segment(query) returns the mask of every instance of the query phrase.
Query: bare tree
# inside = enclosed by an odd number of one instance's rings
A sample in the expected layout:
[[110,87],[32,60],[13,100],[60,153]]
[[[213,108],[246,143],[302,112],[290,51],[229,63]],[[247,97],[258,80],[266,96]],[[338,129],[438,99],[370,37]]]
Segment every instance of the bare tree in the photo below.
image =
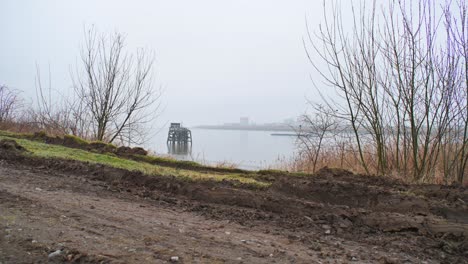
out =
[[449,176],[454,175],[459,183],[468,178],[467,174],[468,156],[468,4],[464,1],[457,1],[455,10],[459,11],[455,14],[449,6],[444,7],[444,18],[446,33],[446,42],[447,50],[443,55],[445,59],[442,65],[445,70],[444,74],[442,75],[444,83],[453,90],[453,95],[450,100],[451,108],[449,127],[442,150],[444,163],[445,180],[449,181]]
[[20,105],[20,100],[18,95],[18,91],[13,90],[4,85],[0,85],[0,124],[5,124],[3,123],[12,121],[16,113],[19,109]]
[[[308,37],[304,42],[310,62],[323,78],[326,85],[333,87],[338,96],[333,98],[322,96],[328,109],[339,109],[338,117],[347,122],[354,132],[356,148],[364,171],[385,174],[393,170],[405,173],[418,181],[433,179],[440,169],[442,163],[445,176],[452,175],[458,169],[456,181],[462,181],[466,171],[468,143],[468,122],[467,61],[467,7],[463,1],[456,2],[460,14],[451,13],[452,2],[448,1],[440,6],[434,0],[410,1],[400,0],[377,4],[375,0],[370,3],[366,1],[352,1],[352,16],[354,23],[344,23],[339,1],[331,1],[331,15],[325,12],[325,20],[314,37],[309,31]],[[364,149],[376,159],[366,159]],[[328,7],[324,2],[324,11]]]
[[310,161],[312,166],[312,172],[316,171],[318,162],[321,157],[323,145],[326,144],[333,144],[333,140],[338,132],[339,127],[335,115],[336,113],[318,104],[311,103],[316,112],[312,116],[305,114],[301,117],[301,123],[300,127],[296,129],[297,138],[300,150],[300,154]]
[[77,73],[74,77],[74,84],[77,100],[81,101],[89,113],[93,138],[100,141],[113,142],[117,140],[129,143],[140,143],[144,132],[143,126],[153,120],[159,107],[160,90],[155,88],[153,82],[154,55],[140,48],[134,55],[125,51],[125,39],[122,34],[116,33],[108,35],[98,32],[93,28],[85,32],[85,42],[81,52],[82,67],[77,67]]
[[45,131],[50,134],[62,135],[66,134],[70,134],[84,138],[89,138],[89,121],[82,101],[77,99],[72,95],[68,95],[63,94],[59,91],[53,89],[52,84],[52,80],[50,67],[48,73],[48,84],[46,87],[42,80],[39,66],[36,65],[36,100],[37,106],[29,108],[27,115],[23,120],[39,130]]

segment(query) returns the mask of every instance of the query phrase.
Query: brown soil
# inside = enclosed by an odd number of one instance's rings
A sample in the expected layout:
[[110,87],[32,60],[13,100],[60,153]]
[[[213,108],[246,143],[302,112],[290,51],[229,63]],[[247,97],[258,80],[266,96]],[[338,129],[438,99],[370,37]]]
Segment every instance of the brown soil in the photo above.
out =
[[[272,186],[265,190],[240,187],[224,182],[189,182],[170,177],[159,177],[78,162],[40,159],[23,156],[20,151],[10,147],[0,147],[0,263],[160,263],[171,263],[171,257],[178,257],[178,263],[464,263],[468,263],[468,191],[460,186],[407,185],[394,180],[353,174],[344,170],[323,169],[313,177],[297,177],[281,175],[264,175],[263,180],[272,182]],[[48,254],[60,250],[58,256],[48,259]]]

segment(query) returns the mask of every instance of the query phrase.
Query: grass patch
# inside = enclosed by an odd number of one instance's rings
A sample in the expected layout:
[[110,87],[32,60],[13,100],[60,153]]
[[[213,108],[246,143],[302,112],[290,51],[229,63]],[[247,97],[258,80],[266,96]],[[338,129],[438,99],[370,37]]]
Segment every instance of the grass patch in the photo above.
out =
[[32,137],[32,134],[20,133],[15,133],[7,131],[1,130],[0,131],[0,136],[16,138],[27,138]]
[[284,175],[288,173],[289,172],[278,170],[272,169],[268,169],[266,170],[259,170],[257,173],[261,175]]
[[81,146],[85,146],[89,145],[89,142],[76,136],[70,135],[64,135],[64,137],[63,137],[65,141],[66,142],[74,144]]
[[112,149],[116,149],[119,148],[115,145],[111,143],[107,143],[100,141],[90,141],[92,142],[87,142],[91,145],[104,145]]
[[[116,168],[132,171],[139,171],[148,175],[158,175],[173,176],[193,181],[206,180],[222,181],[225,180],[233,182],[235,184],[246,184],[261,188],[270,186],[269,184],[255,179],[254,175],[248,175],[240,173],[219,173],[213,172],[207,173],[186,169],[182,169],[160,166],[146,162],[142,162],[121,158],[114,155],[102,154],[90,152],[84,150],[56,145],[42,143],[37,141],[15,138],[1,134],[0,139],[10,139],[14,140],[31,153],[25,154],[43,158],[73,160],[98,164],[102,164]],[[162,159],[168,162],[172,162],[171,160],[157,157],[141,156],[156,160]],[[187,161],[188,164],[200,166],[198,163]]]
[[259,170],[257,173],[260,175],[270,175],[279,176],[284,175],[288,176],[305,177],[311,176],[314,174],[302,172],[291,172],[273,169],[268,169],[266,170]]
[[164,157],[150,156],[138,155],[134,155],[134,157],[141,161],[154,164],[160,163],[163,164],[174,165],[174,166],[178,165],[182,165],[194,167],[203,167],[203,165],[193,161],[188,161],[178,160],[170,158]]
[[208,166],[192,161],[177,160],[172,158],[146,155],[142,155],[128,151],[131,153],[120,153],[118,147],[110,143],[106,143],[101,141],[88,141],[72,135],[65,135],[62,137],[50,137],[43,131],[32,134],[13,133],[8,131],[0,131],[0,136],[10,137],[18,139],[24,139],[43,142],[46,137],[52,139],[52,143],[46,140],[48,144],[52,144],[71,148],[82,149],[86,151],[102,153],[113,156],[119,156],[125,159],[135,160],[136,161],[149,163],[153,165],[166,166],[180,169],[195,170],[203,170],[207,172],[229,173],[252,174],[253,172],[232,167],[220,166]]
[[144,155],[138,155],[134,154],[136,155],[132,155],[132,159],[139,161],[145,162],[156,165],[166,166],[184,169],[203,170],[207,171],[223,173],[252,174],[252,172],[236,168],[222,167],[223,166],[218,167],[214,167],[203,165],[199,163],[192,161],[177,160],[172,158]]

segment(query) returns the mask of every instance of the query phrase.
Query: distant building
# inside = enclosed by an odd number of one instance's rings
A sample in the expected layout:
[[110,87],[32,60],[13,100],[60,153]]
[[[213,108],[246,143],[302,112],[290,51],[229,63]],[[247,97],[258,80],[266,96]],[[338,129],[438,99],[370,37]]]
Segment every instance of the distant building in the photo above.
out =
[[249,125],[249,118],[247,117],[241,117],[240,120],[240,124],[241,126],[245,126]]

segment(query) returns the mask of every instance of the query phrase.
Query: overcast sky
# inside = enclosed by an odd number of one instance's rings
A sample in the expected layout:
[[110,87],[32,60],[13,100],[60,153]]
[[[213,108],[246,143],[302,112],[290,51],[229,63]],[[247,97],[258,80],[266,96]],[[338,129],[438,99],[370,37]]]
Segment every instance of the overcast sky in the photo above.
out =
[[188,125],[213,124],[238,121],[239,117],[246,116],[259,123],[277,121],[298,116],[306,110],[306,97],[315,97],[310,76],[312,69],[307,60],[301,39],[306,33],[306,16],[313,29],[322,20],[322,0],[254,0],[223,1],[219,0],[177,1],[126,1],[106,0],[70,1],[2,0],[0,4],[0,83],[24,91],[25,97],[34,98],[35,88],[36,63],[40,66],[44,80],[50,64],[52,76],[52,87],[64,93],[71,88],[69,69],[77,63],[84,27],[94,24],[100,31],[109,32],[118,31],[126,34],[127,49],[134,52],[138,46],[153,49],[156,53],[156,86],[165,88],[162,99],[164,111],[159,119],[160,123],[171,121],[181,121]]

